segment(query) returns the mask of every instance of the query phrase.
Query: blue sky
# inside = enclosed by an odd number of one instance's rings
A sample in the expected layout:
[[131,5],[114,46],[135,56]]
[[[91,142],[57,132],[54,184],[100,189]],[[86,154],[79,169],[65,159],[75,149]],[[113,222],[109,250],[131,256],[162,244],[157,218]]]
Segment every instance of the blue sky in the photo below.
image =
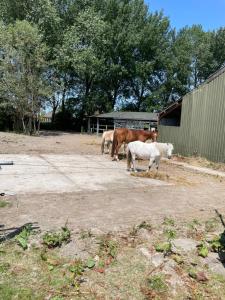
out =
[[157,10],[163,10],[164,14],[169,17],[171,22],[171,26],[180,29],[186,25],[201,24],[204,30],[213,30],[225,25],[225,0],[163,0],[145,0],[145,2],[149,7],[151,12]]

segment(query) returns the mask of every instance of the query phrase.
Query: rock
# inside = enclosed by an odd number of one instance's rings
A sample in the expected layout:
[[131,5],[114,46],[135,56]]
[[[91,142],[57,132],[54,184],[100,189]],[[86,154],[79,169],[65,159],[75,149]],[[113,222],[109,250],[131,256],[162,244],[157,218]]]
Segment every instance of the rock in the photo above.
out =
[[151,235],[149,231],[150,230],[144,229],[146,228],[141,228],[140,230],[139,228],[138,235],[141,239],[148,241],[151,241],[152,239]]
[[208,281],[208,278],[203,271],[201,271],[197,273],[196,280],[200,282],[204,282]]
[[216,253],[209,253],[208,257],[205,258],[204,261],[208,267],[210,271],[214,273],[219,274],[225,277],[225,267],[223,263],[221,261],[218,254]]
[[147,250],[149,249],[144,248],[140,248],[140,251],[150,262],[152,264],[156,267],[157,267],[163,263],[164,259],[164,257],[162,253],[156,253],[152,254]]
[[192,239],[185,238],[187,239],[174,239],[172,243],[172,250],[174,253],[187,252],[195,250],[197,245],[197,242]]

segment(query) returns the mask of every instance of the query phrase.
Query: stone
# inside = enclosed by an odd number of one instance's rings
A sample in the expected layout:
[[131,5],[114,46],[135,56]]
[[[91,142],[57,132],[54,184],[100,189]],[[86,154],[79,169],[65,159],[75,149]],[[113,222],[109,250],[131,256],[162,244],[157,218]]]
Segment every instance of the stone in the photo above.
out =
[[192,239],[191,239],[185,238],[187,239],[174,239],[172,242],[172,251],[175,253],[185,252],[189,252],[195,250],[197,245],[197,242]]
[[154,265],[154,267],[158,267],[159,266],[164,262],[164,257],[162,253],[155,253],[153,254],[148,251],[148,249],[144,248],[140,248],[140,252],[148,259],[150,263]]
[[221,275],[224,277],[225,277],[225,266],[221,261],[219,255],[216,253],[209,253],[208,257],[205,258],[204,261],[208,267],[211,272]]

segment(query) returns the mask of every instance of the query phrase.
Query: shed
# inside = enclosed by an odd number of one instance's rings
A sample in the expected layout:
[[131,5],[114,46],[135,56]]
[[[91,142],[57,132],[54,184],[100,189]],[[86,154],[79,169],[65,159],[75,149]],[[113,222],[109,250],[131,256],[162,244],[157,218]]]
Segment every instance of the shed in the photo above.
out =
[[90,116],[88,119],[88,132],[94,133],[95,132],[98,134],[103,132],[106,130],[112,130],[116,128],[120,128],[122,127],[132,129],[143,129],[150,130],[153,128],[157,128],[158,118],[158,113],[138,112],[127,112],[113,111],[115,112],[106,113]]
[[213,161],[225,162],[225,66],[212,75],[202,84],[197,88],[187,94],[177,102],[173,103],[160,113],[159,118],[159,123],[158,128],[160,141],[165,142],[170,142],[174,144],[175,152],[185,156],[194,155],[201,156]]

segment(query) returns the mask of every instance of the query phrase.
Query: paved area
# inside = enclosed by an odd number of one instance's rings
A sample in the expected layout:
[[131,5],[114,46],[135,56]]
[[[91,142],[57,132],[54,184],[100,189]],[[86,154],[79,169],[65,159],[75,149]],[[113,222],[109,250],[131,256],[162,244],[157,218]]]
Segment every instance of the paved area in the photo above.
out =
[[132,177],[126,170],[125,164],[113,162],[107,156],[87,155],[49,155],[44,154],[40,155],[0,155],[0,161],[14,161],[14,165],[10,166],[3,166],[0,172],[0,191],[7,193],[46,193],[50,192],[55,193],[90,191],[106,190],[112,187],[125,188],[139,187],[161,185],[167,185],[167,183],[161,181],[155,180]]

